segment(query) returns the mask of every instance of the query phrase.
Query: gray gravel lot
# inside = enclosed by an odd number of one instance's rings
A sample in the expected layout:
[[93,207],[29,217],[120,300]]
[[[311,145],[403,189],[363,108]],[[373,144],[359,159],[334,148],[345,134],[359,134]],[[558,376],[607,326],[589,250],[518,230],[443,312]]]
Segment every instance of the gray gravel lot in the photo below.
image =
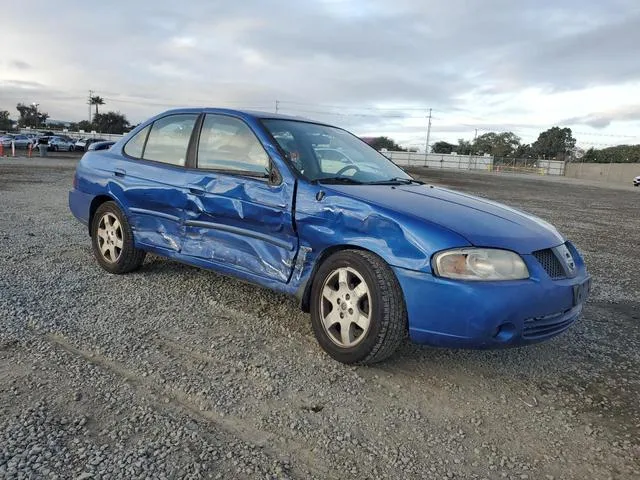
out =
[[308,319],[289,298],[212,273],[149,255],[141,271],[125,276],[108,275],[92,259],[87,231],[68,212],[67,199],[75,161],[59,159],[0,160],[0,478],[375,478],[640,479],[640,254],[640,191],[610,189],[572,183],[459,172],[423,171],[429,181],[495,199],[529,211],[553,223],[582,250],[594,279],[594,290],[582,319],[565,334],[542,345],[503,351],[452,351],[407,345],[394,359],[374,367],[348,367],[330,360],[315,343]]

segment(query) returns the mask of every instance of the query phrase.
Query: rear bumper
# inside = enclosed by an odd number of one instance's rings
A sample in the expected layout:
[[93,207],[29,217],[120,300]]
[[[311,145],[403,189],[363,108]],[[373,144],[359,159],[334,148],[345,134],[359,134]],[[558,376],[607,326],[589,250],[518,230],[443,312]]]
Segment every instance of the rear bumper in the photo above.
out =
[[553,337],[565,331],[581,316],[586,295],[574,302],[574,287],[591,281],[581,259],[577,262],[578,274],[574,278],[552,281],[541,268],[536,268],[533,257],[524,258],[530,268],[531,278],[523,281],[495,282],[468,282],[454,281],[435,277],[430,274],[398,268],[393,268],[403,290],[408,313],[409,332],[412,342],[443,347],[485,349],[513,347],[536,343]]
[[79,220],[86,225],[88,224],[90,216],[90,207],[94,197],[94,195],[88,194],[75,189],[69,191],[68,199],[69,203],[69,207],[73,215]]

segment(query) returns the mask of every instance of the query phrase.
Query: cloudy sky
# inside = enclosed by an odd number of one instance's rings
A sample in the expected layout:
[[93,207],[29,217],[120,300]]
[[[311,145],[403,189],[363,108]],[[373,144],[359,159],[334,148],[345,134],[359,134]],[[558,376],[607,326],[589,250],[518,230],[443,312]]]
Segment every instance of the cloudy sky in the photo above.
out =
[[36,103],[54,119],[77,121],[88,117],[87,95],[90,88],[106,100],[105,109],[123,111],[133,124],[173,106],[230,106],[275,111],[277,100],[279,111],[332,122],[362,135],[388,134],[406,145],[424,146],[427,108],[434,109],[431,142],[473,137],[476,132],[512,130],[528,143],[552,125],[570,126],[583,147],[640,142],[640,0],[628,0],[191,0],[187,2],[152,0],[98,2],[67,0],[54,7],[46,1],[22,0],[3,5],[0,65],[0,109],[8,109],[16,119],[16,102]]

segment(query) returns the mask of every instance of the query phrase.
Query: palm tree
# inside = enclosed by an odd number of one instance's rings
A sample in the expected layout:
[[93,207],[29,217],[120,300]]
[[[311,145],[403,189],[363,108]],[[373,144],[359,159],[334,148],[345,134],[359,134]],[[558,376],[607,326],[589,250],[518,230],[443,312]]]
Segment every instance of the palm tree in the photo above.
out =
[[98,96],[92,96],[90,99],[90,103],[91,105],[95,105],[96,113],[97,116],[98,114],[98,106],[100,105],[104,105],[105,103],[104,99],[102,97]]

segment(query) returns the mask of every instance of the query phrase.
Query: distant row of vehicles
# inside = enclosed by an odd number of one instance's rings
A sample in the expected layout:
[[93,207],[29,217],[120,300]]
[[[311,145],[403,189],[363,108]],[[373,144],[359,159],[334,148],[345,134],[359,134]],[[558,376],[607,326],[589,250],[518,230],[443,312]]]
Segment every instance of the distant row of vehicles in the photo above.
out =
[[103,138],[85,138],[75,139],[65,135],[41,135],[32,133],[26,134],[7,134],[0,135],[0,144],[5,148],[10,148],[13,144],[16,149],[28,149],[30,146],[35,149],[42,144],[47,145],[47,150],[52,151],[68,151],[66,152],[78,151],[101,150],[110,148],[115,142],[107,140]]

